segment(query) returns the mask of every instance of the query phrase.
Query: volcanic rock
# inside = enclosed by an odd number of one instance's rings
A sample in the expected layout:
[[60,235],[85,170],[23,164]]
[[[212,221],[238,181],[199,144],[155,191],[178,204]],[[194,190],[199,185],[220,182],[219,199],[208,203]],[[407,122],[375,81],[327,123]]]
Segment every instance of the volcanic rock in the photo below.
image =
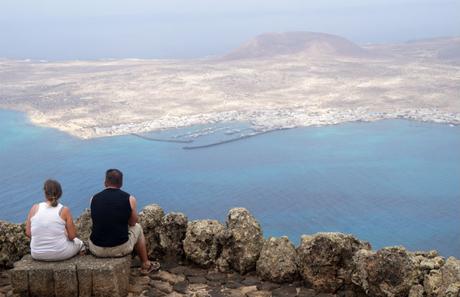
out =
[[195,221],[189,222],[185,238],[183,243],[184,245],[184,251],[187,258],[193,262],[203,267],[208,267],[215,264],[222,250],[222,246],[219,241],[218,236],[225,228],[222,224],[215,220],[199,220]]
[[418,284],[420,273],[412,256],[402,247],[388,247],[375,252],[367,250],[362,250],[357,253],[354,258],[356,266],[356,270],[353,276],[353,282],[363,288],[369,296],[381,297],[400,296],[407,296],[413,286]]
[[222,254],[218,261],[218,264],[223,271],[227,266],[234,269],[242,274],[255,269],[263,244],[263,238],[261,226],[246,208],[234,208],[229,211],[227,219],[227,227],[226,231],[221,233],[219,240],[222,242],[223,248]]
[[302,236],[300,245],[297,249],[299,260],[299,271],[304,280],[312,286],[316,290],[320,292],[331,293],[335,293],[341,286],[352,284],[353,261],[352,259],[356,252],[361,249],[370,250],[370,245],[357,239],[353,236],[340,233],[318,233],[312,236]]
[[298,260],[297,253],[293,245],[287,237],[276,238],[272,237],[265,241],[259,258],[256,267],[257,273],[262,279],[277,283],[290,282],[294,280],[297,276],[298,272],[297,264]]
[[156,259],[160,258],[164,254],[160,242],[160,234],[161,226],[164,215],[164,211],[160,206],[155,204],[151,204],[144,207],[139,215],[139,222],[143,228],[145,239],[146,241],[148,254],[149,258]]
[[0,267],[12,267],[15,261],[19,260],[25,255],[30,252],[30,243],[29,238],[26,237],[25,232],[25,224],[19,224],[9,223],[4,221],[0,221]]
[[424,286],[427,296],[430,297],[452,296],[456,297],[460,296],[460,260],[450,256],[442,267],[438,270],[432,270],[429,274],[425,276],[424,282]]
[[160,231],[159,235],[161,247],[164,253],[166,258],[171,259],[176,259],[178,260],[182,258],[184,254],[183,245],[183,241],[185,237],[186,233],[188,220],[186,216],[182,213],[177,213],[171,212],[166,215],[162,218]]
[[89,208],[86,208],[78,218],[76,219],[75,226],[77,230],[77,237],[83,241],[86,247],[87,246],[88,248],[88,241],[89,241],[92,230],[92,223],[91,212]]

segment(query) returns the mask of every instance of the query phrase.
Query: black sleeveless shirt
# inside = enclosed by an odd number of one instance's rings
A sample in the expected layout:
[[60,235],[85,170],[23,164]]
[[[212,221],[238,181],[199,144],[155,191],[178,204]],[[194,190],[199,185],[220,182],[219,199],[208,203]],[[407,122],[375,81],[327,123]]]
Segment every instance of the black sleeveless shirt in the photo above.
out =
[[102,247],[112,247],[120,245],[128,241],[128,221],[131,214],[131,207],[129,201],[130,194],[127,193],[119,189],[111,188],[107,188],[93,197],[91,202],[92,232],[90,238],[93,244]]

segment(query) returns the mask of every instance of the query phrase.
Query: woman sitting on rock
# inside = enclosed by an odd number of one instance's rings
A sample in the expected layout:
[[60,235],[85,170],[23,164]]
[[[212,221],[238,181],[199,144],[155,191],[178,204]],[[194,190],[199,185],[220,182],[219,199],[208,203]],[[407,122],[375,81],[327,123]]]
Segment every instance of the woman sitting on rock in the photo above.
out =
[[62,194],[62,189],[60,183],[54,180],[47,180],[44,184],[44,189],[45,201],[38,204],[33,205],[28,215],[26,223],[26,235],[31,238],[31,254],[33,259],[48,261],[58,261],[68,259],[80,252],[84,253],[84,245],[82,241],[76,237],[76,229],[69,208],[65,207],[58,201]]

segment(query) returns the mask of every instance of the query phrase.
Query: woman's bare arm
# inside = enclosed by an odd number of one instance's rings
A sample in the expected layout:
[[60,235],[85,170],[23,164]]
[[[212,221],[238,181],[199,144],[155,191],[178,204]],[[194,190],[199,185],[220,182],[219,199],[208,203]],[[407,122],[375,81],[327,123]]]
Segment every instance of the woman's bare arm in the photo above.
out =
[[38,209],[38,205],[36,204],[34,204],[31,208],[28,214],[26,221],[26,236],[30,238],[31,238],[31,219],[36,213]]
[[66,226],[67,236],[69,240],[74,240],[72,239],[76,238],[76,228],[74,224],[72,216],[69,208],[65,207],[63,207],[61,214],[61,218],[66,222]]

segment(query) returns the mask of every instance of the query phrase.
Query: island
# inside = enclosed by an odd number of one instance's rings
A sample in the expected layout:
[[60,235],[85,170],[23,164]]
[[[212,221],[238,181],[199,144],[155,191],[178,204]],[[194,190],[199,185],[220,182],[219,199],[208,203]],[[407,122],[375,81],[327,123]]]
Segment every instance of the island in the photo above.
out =
[[193,125],[235,121],[248,122],[255,131],[264,132],[295,127],[335,124],[352,121],[369,121],[398,118],[453,124],[460,124],[460,37],[419,40],[396,44],[357,45],[341,37],[322,33],[301,32],[263,33],[224,56],[182,60],[111,59],[91,61],[44,61],[0,59],[0,108],[25,112],[34,124],[55,128],[83,139],[117,135],[134,134]]

